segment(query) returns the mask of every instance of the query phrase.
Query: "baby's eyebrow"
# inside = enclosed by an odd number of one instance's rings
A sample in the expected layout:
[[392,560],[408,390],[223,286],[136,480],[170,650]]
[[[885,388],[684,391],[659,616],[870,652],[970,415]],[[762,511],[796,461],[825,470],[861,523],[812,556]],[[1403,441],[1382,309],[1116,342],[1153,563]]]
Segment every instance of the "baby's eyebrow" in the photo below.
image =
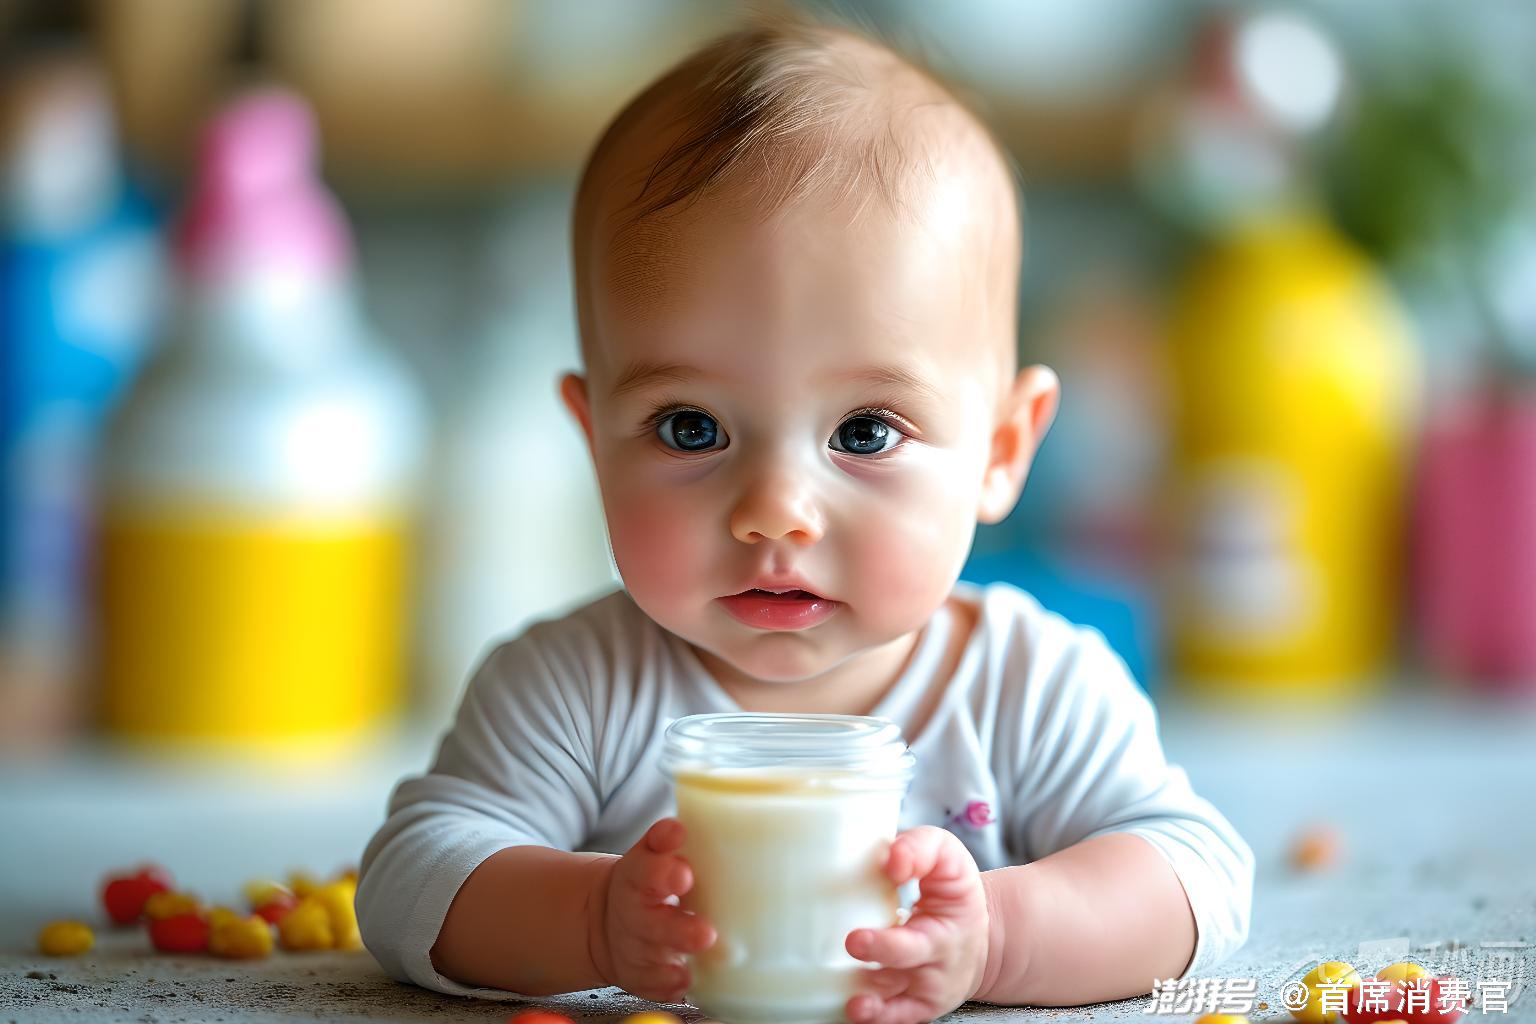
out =
[[[834,375],[835,379],[877,388],[885,388],[914,395],[921,400],[939,403],[941,396],[937,388],[920,373],[901,365],[870,365]],[[660,385],[688,383],[709,376],[696,367],[674,362],[662,363],[639,361],[629,365],[616,381],[609,394],[612,400],[628,394],[640,392]]]
[[688,383],[706,375],[700,369],[683,364],[639,361],[631,364],[618,378],[610,392],[610,399],[616,399],[633,392],[640,392],[659,385]]
[[873,365],[856,369],[840,375],[841,379],[878,388],[889,388],[897,391],[915,394],[918,399],[938,403],[942,397],[939,391],[927,378],[911,369],[898,365]]

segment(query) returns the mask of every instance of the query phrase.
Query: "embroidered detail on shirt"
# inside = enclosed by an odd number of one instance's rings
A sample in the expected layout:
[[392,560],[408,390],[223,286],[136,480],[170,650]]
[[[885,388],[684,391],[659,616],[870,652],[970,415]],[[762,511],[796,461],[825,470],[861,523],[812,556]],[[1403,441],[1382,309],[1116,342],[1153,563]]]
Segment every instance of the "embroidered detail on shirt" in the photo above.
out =
[[974,800],[967,803],[959,813],[951,813],[947,807],[944,812],[948,823],[974,828],[978,828],[995,823],[996,819],[993,815],[989,803],[985,801]]

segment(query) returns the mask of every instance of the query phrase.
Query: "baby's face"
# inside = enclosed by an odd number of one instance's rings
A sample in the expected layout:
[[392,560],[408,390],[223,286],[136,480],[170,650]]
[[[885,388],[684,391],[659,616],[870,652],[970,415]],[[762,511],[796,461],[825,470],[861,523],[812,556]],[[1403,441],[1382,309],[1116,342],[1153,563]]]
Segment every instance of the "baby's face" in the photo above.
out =
[[[569,381],[566,397],[588,431],[615,558],[633,600],[659,624],[756,681],[806,681],[914,632],[944,603],[974,538],[1006,364],[997,346],[1012,343],[1011,306],[987,294],[972,226],[943,215],[944,193],[933,189],[934,213],[913,224],[870,209],[857,221],[809,203],[792,206],[767,223],[711,199],[674,220],[666,237],[603,243],[592,267],[591,330],[585,400]],[[792,628],[741,593],[788,576],[824,600]]]

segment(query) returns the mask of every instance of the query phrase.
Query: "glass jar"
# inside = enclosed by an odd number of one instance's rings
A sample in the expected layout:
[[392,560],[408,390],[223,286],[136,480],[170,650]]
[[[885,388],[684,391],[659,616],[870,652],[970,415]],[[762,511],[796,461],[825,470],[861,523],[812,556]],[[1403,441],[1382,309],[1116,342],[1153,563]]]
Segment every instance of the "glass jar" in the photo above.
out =
[[719,936],[713,947],[693,957],[690,1001],[711,1017],[732,1024],[814,1024],[843,1020],[846,1001],[859,990],[859,974],[868,967],[848,955],[843,944],[853,929],[889,927],[897,922],[898,892],[880,870],[885,851],[896,834],[901,804],[916,763],[894,723],[866,716],[723,713],[677,719],[666,731],[662,767],[674,782],[678,817],[688,833],[682,851],[694,872],[694,886],[680,904],[710,922]]

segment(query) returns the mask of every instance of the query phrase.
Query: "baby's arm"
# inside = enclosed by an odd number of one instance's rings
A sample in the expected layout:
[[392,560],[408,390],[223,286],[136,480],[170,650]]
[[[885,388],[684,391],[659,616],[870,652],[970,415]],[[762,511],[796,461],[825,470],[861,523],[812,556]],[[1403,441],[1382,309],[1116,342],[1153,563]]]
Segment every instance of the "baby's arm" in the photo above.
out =
[[516,846],[499,851],[480,864],[458,890],[431,951],[432,964],[440,974],[464,984],[502,989],[533,996],[580,990],[604,985],[589,947],[589,926],[594,892],[605,884],[616,856],[574,853],[534,846]]
[[1224,816],[1192,790],[1183,771],[1165,761],[1152,705],[1099,635],[1087,630],[1046,628],[1032,638],[1030,666],[1016,706],[1002,708],[1001,718],[1020,722],[1022,741],[1014,757],[1011,801],[1003,814],[1009,846],[1022,865],[985,872],[990,928],[988,967],[977,998],[1003,1003],[1070,1005],[1148,993],[1154,980],[1203,971],[1235,950],[1247,936],[1254,866],[1252,853]]
[[988,959],[976,1000],[1011,1005],[1070,1005],[1129,997],[1148,992],[1152,978],[1178,977],[1188,965],[1196,942],[1195,920],[1183,888],[1167,859],[1138,835],[1123,832],[1096,836],[1028,865],[991,870],[981,875],[989,912]]
[[465,983],[541,996],[614,984],[638,996],[660,1002],[680,1002],[690,980],[681,956],[707,947],[714,939],[713,930],[703,921],[666,902],[691,888],[692,872],[676,853],[683,840],[682,826],[671,818],[659,822],[624,856],[573,853],[536,847],[514,847],[495,853],[469,876],[454,899],[431,953],[437,972]]

